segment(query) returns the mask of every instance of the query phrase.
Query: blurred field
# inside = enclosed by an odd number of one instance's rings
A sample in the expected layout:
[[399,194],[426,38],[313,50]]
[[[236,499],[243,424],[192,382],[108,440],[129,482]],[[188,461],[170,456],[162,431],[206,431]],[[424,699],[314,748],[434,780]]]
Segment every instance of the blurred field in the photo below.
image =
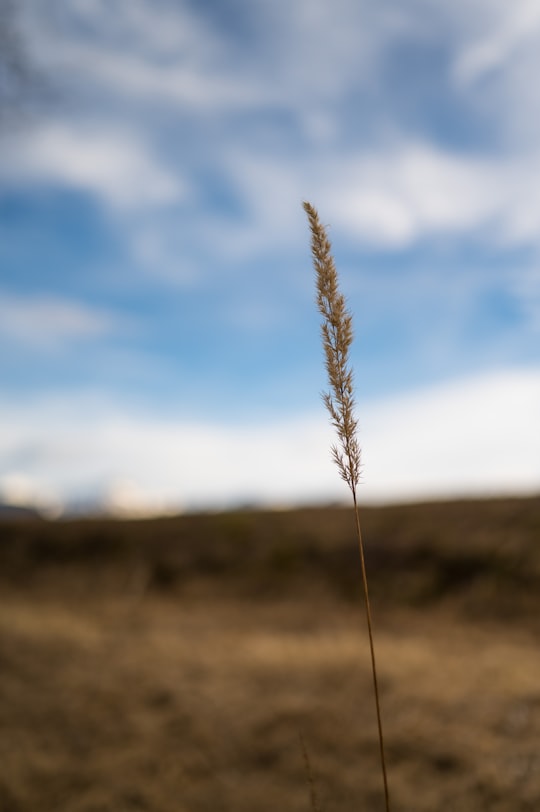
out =
[[[242,512],[134,522],[97,521],[3,521],[0,525],[0,812],[226,812],[309,812],[309,797],[299,737],[301,730],[308,748],[323,808],[328,812],[383,810],[375,721],[353,519],[350,510],[323,508],[285,512]],[[363,522],[371,584],[393,812],[539,810],[540,802],[540,499],[432,504],[364,510]]]

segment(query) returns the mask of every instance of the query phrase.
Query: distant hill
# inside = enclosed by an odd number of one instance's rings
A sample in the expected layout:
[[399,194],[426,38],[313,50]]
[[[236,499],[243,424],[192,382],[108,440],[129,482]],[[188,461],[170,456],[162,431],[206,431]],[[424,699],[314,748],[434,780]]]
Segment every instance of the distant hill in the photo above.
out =
[[[86,519],[36,520],[31,511],[0,512],[0,584],[47,585],[59,594],[64,590],[121,591],[132,588],[146,592],[178,592],[194,589],[251,600],[298,594],[305,586],[355,600],[360,596],[358,552],[352,510],[340,507],[311,507],[287,511],[234,511],[226,513],[192,514],[145,520]],[[366,508],[361,510],[371,594],[375,604],[423,607],[449,601],[470,615],[498,617],[540,617],[540,497],[524,499],[477,500]]]
[[42,515],[39,510],[33,507],[17,505],[8,503],[0,502],[0,519],[29,519],[33,520],[42,518]]

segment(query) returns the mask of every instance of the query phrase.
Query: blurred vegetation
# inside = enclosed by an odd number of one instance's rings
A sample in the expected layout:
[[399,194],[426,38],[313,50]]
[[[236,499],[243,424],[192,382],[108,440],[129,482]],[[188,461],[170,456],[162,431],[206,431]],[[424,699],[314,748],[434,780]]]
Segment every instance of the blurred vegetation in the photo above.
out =
[[[4,519],[0,522],[0,812],[307,812],[309,795],[298,732],[307,743],[323,809],[341,812],[384,809],[353,515],[349,508],[323,507],[277,512],[240,511],[139,521]],[[373,605],[392,807],[395,812],[536,812],[540,807],[540,544],[540,502],[539,498],[445,503],[363,509],[363,525]]]
[[[344,507],[314,507],[285,511],[245,511],[185,515],[147,520],[80,519],[67,521],[3,520],[0,524],[0,580],[21,586],[53,585],[68,574],[72,589],[117,590],[137,584],[146,590],[178,591],[206,586],[214,595],[281,597],[311,585],[347,599],[357,597],[359,584],[358,554],[352,509]],[[532,610],[540,603],[540,498],[444,502],[361,509],[371,592],[379,604],[418,606],[460,597],[467,611],[504,617]]]

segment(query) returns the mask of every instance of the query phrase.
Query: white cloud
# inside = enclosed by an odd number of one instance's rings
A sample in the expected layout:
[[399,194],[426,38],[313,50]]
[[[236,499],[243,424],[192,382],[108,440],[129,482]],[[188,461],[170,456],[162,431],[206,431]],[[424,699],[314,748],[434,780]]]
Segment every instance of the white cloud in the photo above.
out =
[[[99,498],[115,510],[152,512],[191,506],[221,506],[249,501],[280,504],[348,497],[330,460],[329,447],[334,438],[324,414],[308,415],[278,422],[240,426],[184,420],[173,421],[133,414],[95,398],[65,396],[33,403],[5,405],[0,408],[0,475],[4,482],[22,477],[34,494],[47,493],[62,501],[84,497]],[[387,501],[463,495],[532,492],[540,489],[540,437],[537,430],[540,413],[540,369],[501,373],[444,385],[383,401],[360,405],[361,443],[364,450],[364,476],[359,495],[366,501]]]
[[[358,88],[380,90],[379,77],[396,44],[437,45],[448,60],[448,80],[456,82],[459,92],[474,92],[473,86],[487,73],[498,71],[496,91],[490,99],[495,113],[500,101],[498,127],[508,127],[505,104],[519,112],[522,94],[532,102],[531,84],[540,60],[537,45],[540,17],[537,0],[467,0],[444,4],[436,0],[410,0],[405,5],[388,0],[373,3],[368,0],[300,0],[296,3],[261,0],[254,11],[250,3],[238,4],[230,12],[229,26],[187,2],[157,2],[150,0],[94,0],[56,0],[53,12],[39,0],[28,0],[24,5],[25,31],[35,63],[47,74],[54,73],[64,87],[74,86],[116,98],[124,109],[127,99],[178,104],[181,110],[207,113],[265,107],[287,109],[306,125],[307,134],[310,122],[328,120],[339,104]],[[235,29],[243,30],[245,36],[236,39]]]
[[511,246],[522,244],[537,245],[540,240],[540,190],[529,181],[540,169],[540,153],[498,159],[469,156],[421,142],[402,142],[371,150],[361,150],[329,156],[325,161],[308,157],[289,161],[280,156],[266,156],[262,159],[253,154],[231,150],[227,160],[230,178],[249,215],[249,222],[228,224],[215,228],[216,244],[228,254],[245,255],[272,244],[294,243],[302,232],[301,200],[308,199],[319,207],[323,221],[330,223],[334,235],[339,229],[355,242],[385,248],[402,248],[425,238],[474,236],[489,244]]
[[[106,93],[114,92],[125,99],[126,94],[143,99],[180,102],[191,108],[209,111],[215,107],[257,105],[270,102],[286,106],[304,107],[310,99],[332,100],[346,92],[351,83],[369,83],[371,69],[388,43],[410,26],[405,15],[390,2],[374,5],[367,0],[337,0],[331,5],[325,0],[302,0],[295,3],[262,1],[258,4],[255,14],[249,4],[229,10],[230,26],[225,26],[211,14],[198,13],[188,2],[153,2],[149,0],[115,0],[107,3],[58,0],[54,16],[37,0],[27,5],[26,34],[31,41],[34,58],[47,69],[93,84],[99,84]],[[233,31],[240,25],[250,32],[240,42]]]
[[224,108],[253,106],[261,101],[261,87],[254,82],[253,74],[237,73],[228,66],[226,41],[205,23],[203,15],[197,15],[184,4],[153,3],[142,0],[116,0],[112,3],[90,2],[75,2],[58,2],[58,15],[52,16],[38,3],[34,3],[26,18],[26,34],[33,46],[33,58],[47,71],[61,77],[64,85],[76,82],[86,88],[96,88],[107,97],[114,96],[125,106],[127,100],[137,100],[144,103],[178,105],[180,109],[201,112],[214,112]]
[[11,295],[0,291],[0,337],[42,350],[56,349],[70,341],[97,338],[111,334],[120,324],[120,320],[108,312],[87,306],[81,303],[63,298],[44,295],[22,296]]
[[[395,45],[416,43],[420,48],[444,42],[448,52],[448,82],[457,81],[459,93],[476,93],[475,81],[496,66],[506,66],[490,91],[494,126],[499,133],[530,108],[535,63],[540,70],[540,52],[527,58],[537,37],[540,15],[537,0],[517,0],[512,5],[486,0],[441,4],[432,0],[413,0],[404,7],[389,0],[376,3],[348,1],[304,0],[296,3],[262,1],[253,17],[246,6],[244,23],[252,35],[235,40],[235,19],[225,28],[187,4],[134,0],[58,2],[53,16],[36,0],[27,5],[26,30],[37,62],[65,79],[103,123],[92,130],[66,123],[52,123],[10,146],[4,163],[30,179],[39,178],[91,191],[116,208],[127,209],[173,203],[185,197],[193,144],[186,157],[171,154],[171,170],[135,134],[154,128],[153,103],[164,103],[183,128],[182,115],[189,112],[195,133],[198,126],[219,175],[227,173],[246,203],[247,220],[207,223],[216,238],[216,251],[246,257],[291,234],[299,221],[290,215],[304,196],[312,199],[353,236],[380,246],[403,246],[429,235],[484,233],[511,242],[537,242],[540,231],[540,194],[529,180],[540,170],[538,147],[523,151],[519,142],[502,157],[481,158],[442,148],[398,131],[390,143],[383,132],[379,148],[360,144],[355,153],[340,142],[343,106],[368,88],[370,104],[385,64]],[[329,152],[307,151],[304,158],[292,148],[279,149],[292,129],[286,127],[277,138],[275,149],[266,141],[251,142],[252,123],[240,135],[234,116],[240,109],[245,116],[287,110],[311,144],[324,144]],[[209,113],[219,122],[217,139],[207,141]],[[119,116],[131,124],[121,132],[112,122]],[[132,99],[139,99],[140,109],[133,111]]]
[[50,3],[46,8],[40,0],[26,0],[21,9],[26,36],[31,38],[37,55],[49,62],[57,60],[61,63],[64,57],[64,49],[71,41],[80,47],[92,40],[116,50],[130,49],[135,52],[143,52],[164,58],[174,56],[186,50],[196,50],[202,33],[209,34],[198,22],[196,15],[190,12],[186,3],[178,2],[172,3],[147,0],[53,0],[54,11],[51,15]]
[[16,182],[43,182],[85,191],[96,196],[116,210],[132,210],[177,202],[185,193],[185,187],[177,173],[166,169],[132,133],[89,128],[59,122],[46,124],[21,134],[16,142],[10,142],[5,146],[0,164],[0,176]]
[[540,411],[540,370],[517,370],[491,374],[430,388],[378,404],[376,409],[370,408],[361,420],[365,444],[365,472],[366,494],[385,500],[388,494],[395,494],[400,498],[500,493],[540,492],[540,437],[537,428]]
[[535,148],[540,132],[540,100],[535,86],[540,66],[540,6],[537,0],[516,0],[510,4],[502,0],[463,0],[455,3],[444,5],[444,14],[454,32],[450,66],[450,79],[455,90],[466,98],[486,116],[486,125],[492,129],[494,143],[501,143],[517,152],[524,148]]
[[317,472],[318,440],[321,426],[318,421],[249,428],[205,424],[195,421],[166,421],[138,416],[110,408],[92,399],[86,403],[77,397],[71,402],[68,397],[1,409],[2,426],[10,428],[0,432],[0,477],[24,477],[36,493],[51,491],[63,500],[100,498],[108,505],[117,506],[136,497],[147,511],[152,504],[157,510],[194,505],[218,505],[253,500],[292,500],[313,493],[323,495]]
[[296,3],[269,1],[263,4],[262,20],[266,41],[259,50],[260,62],[266,81],[266,91],[273,89],[276,97],[302,115],[322,103],[332,106],[347,96],[351,90],[372,85],[385,53],[395,41],[413,29],[414,23],[402,9],[393,2],[372,3],[367,0],[337,0],[331,3],[326,0],[300,0]]
[[147,103],[177,105],[183,110],[188,109],[198,112],[216,112],[232,106],[241,108],[257,106],[262,103],[261,88],[249,77],[241,81],[208,69],[196,68],[182,60],[171,64],[154,64],[144,57],[127,53],[110,52],[84,45],[76,49],[64,45],[64,59],[69,62],[71,58],[79,71],[86,79],[103,86],[107,93],[114,93],[125,98],[130,96]]
[[477,80],[487,73],[504,68],[511,61],[519,60],[521,51],[529,45],[537,49],[540,30],[540,6],[537,0],[516,0],[512,4],[498,2],[478,4],[482,10],[483,25],[481,31],[477,26],[473,26],[457,54],[454,66],[455,76],[461,81],[468,82]]
[[336,223],[354,236],[374,244],[402,246],[432,235],[451,234],[455,235],[480,234],[494,243],[537,243],[540,238],[540,193],[530,186],[530,175],[540,168],[540,154],[498,160],[466,156],[434,148],[426,144],[408,144],[382,153],[352,158],[337,170],[334,181],[330,181],[322,198]]
[[357,233],[368,241],[396,244],[405,244],[427,234],[448,231],[472,231],[494,216],[501,204],[501,195],[495,179],[485,162],[471,160],[424,145],[411,144],[390,153],[364,157],[351,162],[338,189],[329,192],[330,209],[336,212],[339,222],[352,234]]

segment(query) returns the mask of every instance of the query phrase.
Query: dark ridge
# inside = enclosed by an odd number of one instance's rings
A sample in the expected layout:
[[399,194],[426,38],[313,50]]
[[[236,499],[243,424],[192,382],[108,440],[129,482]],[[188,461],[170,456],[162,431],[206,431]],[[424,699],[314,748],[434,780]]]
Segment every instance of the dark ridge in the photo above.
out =
[[[305,585],[322,587],[346,599],[356,599],[360,594],[357,544],[352,509],[341,507],[311,507],[285,511],[242,510],[215,514],[195,514],[145,520],[82,519],[50,521],[29,517],[22,523],[17,517],[0,515],[0,581],[16,586],[69,583],[74,590],[85,584],[91,589],[123,589],[135,580],[149,590],[181,590],[196,584],[209,586],[214,594],[228,593],[237,597],[278,596]],[[540,498],[518,498],[362,508],[361,512],[370,586],[374,600],[384,604],[425,605],[458,597],[470,611],[482,614],[485,608],[501,616],[538,608],[540,601]]]
[[24,520],[27,519],[41,519],[42,515],[38,509],[31,507],[15,505],[8,503],[0,502],[0,522],[5,519],[9,520],[14,519]]

